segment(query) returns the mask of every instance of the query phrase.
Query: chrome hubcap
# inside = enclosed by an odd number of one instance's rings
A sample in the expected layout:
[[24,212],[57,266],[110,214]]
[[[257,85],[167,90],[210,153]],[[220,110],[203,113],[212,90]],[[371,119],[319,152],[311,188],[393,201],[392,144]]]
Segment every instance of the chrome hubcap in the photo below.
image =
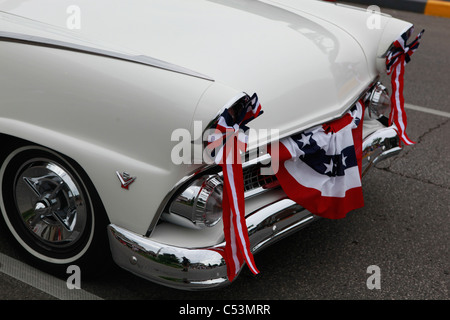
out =
[[80,239],[86,226],[86,220],[87,212],[85,195],[81,191],[75,179],[61,166],[55,162],[42,159],[32,159],[21,166],[16,177],[14,185],[14,193],[16,205],[21,219],[31,233],[39,240],[47,245],[60,248],[71,245]]

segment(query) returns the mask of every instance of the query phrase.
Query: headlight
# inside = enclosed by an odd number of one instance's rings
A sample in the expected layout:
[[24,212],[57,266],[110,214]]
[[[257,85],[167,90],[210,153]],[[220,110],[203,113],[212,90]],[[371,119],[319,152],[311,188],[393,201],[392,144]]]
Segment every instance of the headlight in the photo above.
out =
[[372,118],[378,118],[384,115],[388,118],[391,106],[390,97],[387,88],[380,83],[377,83],[371,93],[369,99],[369,116]]
[[221,178],[217,175],[206,175],[194,181],[177,196],[169,206],[168,212],[163,214],[163,219],[179,225],[197,229],[214,226],[219,222],[222,216],[222,198],[223,184]]

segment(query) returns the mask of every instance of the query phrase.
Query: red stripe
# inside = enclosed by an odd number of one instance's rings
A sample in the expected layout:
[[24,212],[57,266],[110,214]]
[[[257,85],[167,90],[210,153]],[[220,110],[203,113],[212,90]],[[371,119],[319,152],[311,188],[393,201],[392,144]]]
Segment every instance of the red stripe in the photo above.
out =
[[359,101],[358,103],[359,103],[362,109],[361,117],[360,122],[358,126],[352,130],[352,134],[354,143],[355,152],[359,169],[360,173],[360,176],[362,176],[362,158],[363,154],[362,150],[363,146],[363,123],[365,111],[365,105],[363,101]]
[[[334,219],[344,218],[348,212],[363,207],[364,203],[362,189],[361,187],[351,189],[346,192],[346,196],[343,198],[329,197],[324,197],[319,190],[306,187],[300,184],[296,179],[292,177],[283,164],[280,164],[279,172],[276,175],[284,191],[290,199],[294,201],[312,213],[325,218]],[[282,143],[280,144],[280,154],[288,152]]]
[[324,129],[325,133],[336,133],[340,131],[341,129],[345,127],[353,121],[353,116],[352,118],[351,114],[347,113],[346,115],[338,119],[328,123],[322,125],[323,129]]
[[242,257],[234,245],[234,235],[232,231],[231,222],[231,218],[232,214],[228,199],[229,199],[227,188],[223,188],[223,198],[224,200],[222,204],[223,212],[223,224],[225,240],[226,244],[225,246],[224,255],[227,266],[227,272],[228,278],[231,283],[239,271],[243,261]]
[[[250,247],[250,243],[245,218],[245,210],[244,187],[242,165],[236,161],[239,156],[238,151],[235,144],[234,151],[233,164],[221,164],[223,172],[224,184],[222,205],[223,209],[224,228],[227,250],[227,267],[229,280],[232,281],[238,272],[240,267],[236,262],[240,264],[245,260],[251,271],[255,274],[260,273],[256,267]],[[233,247],[232,243],[236,243],[237,248]],[[236,136],[233,141],[237,143]]]
[[246,223],[245,216],[244,190],[243,175],[243,171],[241,165],[232,164],[231,166],[233,171],[234,180],[237,193],[238,211],[234,211],[234,222],[235,233],[238,239],[238,244],[248,266],[254,274],[258,274],[259,272],[255,264],[253,256],[251,252],[250,245]]
[[404,109],[404,97],[403,93],[404,87],[404,69],[405,57],[403,54],[393,66],[393,70],[391,78],[391,83],[393,92],[391,98],[391,103],[392,107],[390,117],[390,125],[395,124],[399,133],[399,137],[405,144],[410,145],[415,143],[407,136],[405,131],[407,126],[407,118],[406,113]]
[[259,103],[258,106],[255,111],[254,109],[248,111],[247,112],[242,120],[242,122],[248,120],[248,119],[257,118],[259,115],[261,110],[261,106]]

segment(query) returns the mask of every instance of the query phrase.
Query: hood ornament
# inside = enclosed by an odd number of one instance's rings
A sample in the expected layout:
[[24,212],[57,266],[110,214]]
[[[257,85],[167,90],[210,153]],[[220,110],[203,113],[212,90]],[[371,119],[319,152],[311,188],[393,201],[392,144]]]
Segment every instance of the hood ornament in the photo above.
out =
[[116,171],[116,174],[121,183],[121,187],[128,190],[130,185],[136,180],[136,177],[132,177],[131,175],[126,172],[121,173],[118,171]]

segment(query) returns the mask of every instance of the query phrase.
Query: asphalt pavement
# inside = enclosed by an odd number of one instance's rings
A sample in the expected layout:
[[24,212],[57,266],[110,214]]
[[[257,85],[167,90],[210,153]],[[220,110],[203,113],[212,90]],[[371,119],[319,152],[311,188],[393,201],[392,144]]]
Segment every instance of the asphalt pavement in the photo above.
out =
[[[143,280],[112,265],[96,279],[82,282],[82,290],[106,300],[181,300],[185,301],[234,300],[246,301],[255,300],[449,300],[450,280],[450,216],[450,41],[450,19],[402,11],[381,8],[383,12],[414,23],[417,31],[426,29],[421,45],[406,68],[405,83],[405,94],[408,116],[408,135],[418,143],[409,147],[397,157],[376,166],[364,179],[365,208],[354,211],[342,220],[320,220],[301,231],[257,254],[254,258],[262,274],[254,277],[246,268],[231,286],[219,291],[205,292],[185,292],[163,287]],[[50,300],[60,298],[3,272],[0,265],[0,299]],[[4,229],[0,229],[0,253],[21,261],[21,257],[4,235]],[[378,267],[380,288],[369,288],[370,266]],[[385,83],[390,83],[386,76]]]

